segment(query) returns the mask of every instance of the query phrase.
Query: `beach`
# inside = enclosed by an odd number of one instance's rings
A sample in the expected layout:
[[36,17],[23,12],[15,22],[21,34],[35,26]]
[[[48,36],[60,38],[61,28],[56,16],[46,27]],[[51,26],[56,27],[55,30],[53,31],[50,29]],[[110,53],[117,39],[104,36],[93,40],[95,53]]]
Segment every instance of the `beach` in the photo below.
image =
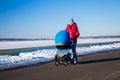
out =
[[14,69],[2,71],[0,71],[0,80],[120,80],[120,50],[114,50],[112,51],[100,52],[96,54],[85,55],[83,56],[79,56],[79,63],[76,65],[69,64],[69,65],[65,67],[66,66],[55,66],[54,61],[51,61],[51,62],[38,65],[34,66],[25,67]]

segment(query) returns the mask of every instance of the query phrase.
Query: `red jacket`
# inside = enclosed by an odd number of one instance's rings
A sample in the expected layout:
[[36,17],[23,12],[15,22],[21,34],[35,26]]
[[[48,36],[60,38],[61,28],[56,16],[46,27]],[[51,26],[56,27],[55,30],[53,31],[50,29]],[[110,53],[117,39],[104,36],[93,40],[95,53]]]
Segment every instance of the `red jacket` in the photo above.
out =
[[70,35],[70,39],[74,41],[77,37],[79,37],[80,34],[78,28],[77,29],[77,24],[75,23],[70,26],[69,23],[66,28],[66,29],[69,33]]

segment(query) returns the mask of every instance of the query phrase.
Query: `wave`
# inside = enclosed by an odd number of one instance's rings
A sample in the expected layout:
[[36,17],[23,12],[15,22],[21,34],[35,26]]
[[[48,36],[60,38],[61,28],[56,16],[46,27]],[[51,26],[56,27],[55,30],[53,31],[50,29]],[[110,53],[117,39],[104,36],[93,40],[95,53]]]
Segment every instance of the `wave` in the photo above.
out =
[[[52,49],[53,48],[49,49],[45,49],[33,51],[28,52],[24,52],[20,53],[17,55],[12,56],[10,55],[0,55],[0,70],[4,70],[18,67],[27,66],[36,65],[41,63],[48,62],[54,60],[54,57],[57,51],[57,49]],[[99,45],[84,47],[77,47],[77,49],[76,47],[77,53],[78,56],[83,55],[91,54],[103,51],[107,51],[112,50],[120,49],[120,43],[114,43],[110,44],[107,44]]]
[[[50,39],[52,40],[37,40],[29,41],[31,40],[26,41],[28,40],[24,41],[4,41],[0,42],[0,50],[13,49],[24,48],[39,47],[54,46],[55,46],[55,44],[54,40]],[[96,38],[90,37],[92,38],[78,38],[77,43],[80,44],[91,43],[95,43],[110,42],[114,42],[119,41],[120,43],[120,38],[119,37],[115,38],[117,37],[112,38],[114,37],[110,38],[111,37],[107,38],[109,37],[103,38]]]

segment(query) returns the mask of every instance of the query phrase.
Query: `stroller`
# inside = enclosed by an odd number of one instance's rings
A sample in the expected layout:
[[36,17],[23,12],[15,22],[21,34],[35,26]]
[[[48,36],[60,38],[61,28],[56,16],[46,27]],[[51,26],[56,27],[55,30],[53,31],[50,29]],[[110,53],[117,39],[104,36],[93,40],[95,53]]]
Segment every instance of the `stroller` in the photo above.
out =
[[61,45],[63,46],[60,45],[55,47],[58,49],[56,54],[55,57],[55,65],[58,66],[64,64],[66,67],[68,64],[71,60],[71,53],[70,55],[71,46],[67,46]]
[[63,30],[61,31],[56,35],[55,40],[57,51],[55,57],[55,65],[57,66],[62,65],[66,66],[70,63],[76,64],[77,62],[76,63],[76,58],[73,57],[73,53],[72,52],[70,39],[69,34],[66,30]]

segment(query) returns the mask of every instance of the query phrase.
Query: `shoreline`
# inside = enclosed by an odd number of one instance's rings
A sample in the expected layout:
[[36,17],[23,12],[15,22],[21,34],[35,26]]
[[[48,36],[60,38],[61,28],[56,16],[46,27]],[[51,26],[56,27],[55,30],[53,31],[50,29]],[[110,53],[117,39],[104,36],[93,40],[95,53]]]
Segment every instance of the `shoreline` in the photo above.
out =
[[[28,50],[33,51],[39,49],[46,49],[53,48],[51,49],[56,48],[55,45],[50,45],[52,46],[48,46],[34,47],[22,48],[10,49],[6,49],[0,50],[0,55],[14,55],[20,52],[21,52],[30,51]],[[107,44],[120,43],[120,41],[115,41],[113,42],[108,42],[94,43],[89,43],[77,44],[77,47],[85,47],[99,45],[103,44],[103,45]]]
[[73,65],[71,64],[66,67],[64,66],[60,66],[56,67],[54,63],[54,61],[47,63],[42,64],[35,66],[26,67],[15,69],[3,71],[0,71],[0,79],[3,80],[34,80],[32,79],[37,80],[119,80],[120,78],[120,50],[112,50],[114,51],[100,52],[96,54],[87,55],[83,56],[79,56],[78,61],[79,59],[79,63],[77,65]]

